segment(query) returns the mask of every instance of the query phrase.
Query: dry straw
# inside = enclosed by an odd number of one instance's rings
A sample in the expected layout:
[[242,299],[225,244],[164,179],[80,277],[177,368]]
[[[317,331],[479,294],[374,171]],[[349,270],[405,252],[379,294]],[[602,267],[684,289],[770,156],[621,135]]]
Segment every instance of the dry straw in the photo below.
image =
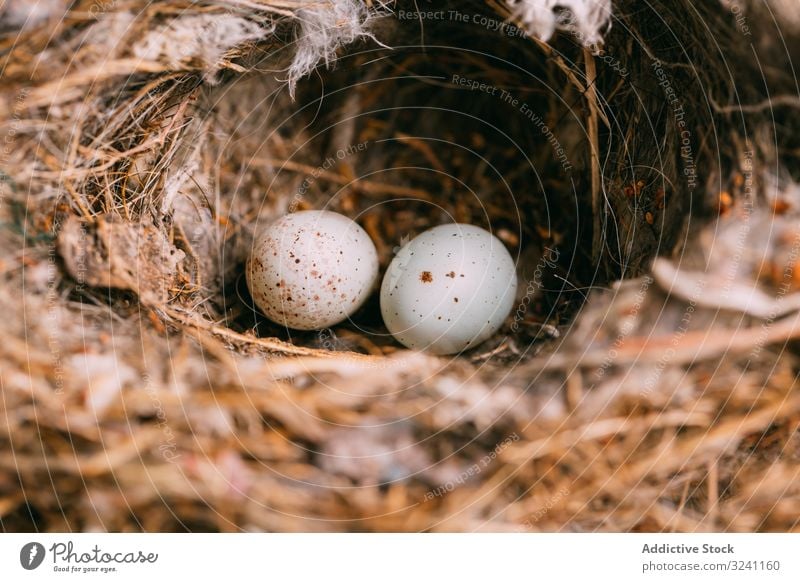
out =
[[[798,255],[797,89],[788,64],[800,45],[793,15],[783,4],[608,1],[493,0],[434,6],[415,2],[252,0],[210,1],[77,0],[73,2],[9,0],[0,7],[0,261],[3,340],[0,344],[0,522],[4,530],[543,531],[796,531],[800,514],[800,394],[796,386]],[[449,218],[493,228],[520,260],[520,305],[501,334],[477,351],[448,360],[402,351],[387,337],[372,303],[350,324],[317,333],[289,334],[254,313],[240,274],[254,232],[289,208],[328,207],[358,218],[376,242],[384,268],[403,239]]]

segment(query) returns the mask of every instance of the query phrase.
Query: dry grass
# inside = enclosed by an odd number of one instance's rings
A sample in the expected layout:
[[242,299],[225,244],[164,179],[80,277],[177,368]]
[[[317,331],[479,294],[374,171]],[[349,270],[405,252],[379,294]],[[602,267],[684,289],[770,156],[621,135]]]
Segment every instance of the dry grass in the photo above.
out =
[[[750,6],[748,16],[764,79],[731,14],[713,3],[663,2],[646,12],[637,2],[618,2],[602,54],[586,49],[567,34],[543,41],[452,21],[406,21],[376,13],[411,6],[342,1],[332,16],[323,5],[288,2],[81,1],[66,14],[20,30],[17,24],[0,35],[0,133],[11,147],[0,148],[0,274],[4,337],[0,345],[0,523],[5,531],[122,530],[421,531],[797,531],[800,512],[800,393],[797,388],[799,192],[797,99],[785,52],[758,5]],[[406,352],[386,337],[374,300],[351,323],[317,333],[290,334],[254,313],[240,273],[254,232],[287,209],[324,206],[358,218],[375,242],[384,268],[403,239],[450,218],[493,228],[518,258],[522,294],[531,280],[536,291],[529,306],[486,345],[450,360]],[[508,91],[540,116],[541,127],[495,95],[455,86],[453,74]],[[461,13],[514,22],[518,14],[495,0],[459,6]],[[338,66],[300,78],[291,97],[286,83],[337,47]],[[292,36],[331,28],[329,46]],[[799,44],[788,20],[783,32],[790,54]],[[685,109],[680,127],[667,88]],[[691,165],[681,148],[684,128],[690,135]]]

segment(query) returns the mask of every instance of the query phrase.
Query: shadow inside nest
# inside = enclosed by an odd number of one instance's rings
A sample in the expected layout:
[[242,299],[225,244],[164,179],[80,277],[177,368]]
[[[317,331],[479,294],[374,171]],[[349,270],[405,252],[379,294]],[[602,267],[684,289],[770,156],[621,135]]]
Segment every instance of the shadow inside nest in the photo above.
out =
[[[534,355],[568,323],[584,301],[589,286],[599,282],[591,251],[590,206],[583,170],[586,159],[579,95],[555,84],[545,56],[525,38],[494,46],[494,36],[485,35],[486,46],[466,41],[449,46],[411,44],[401,34],[391,51],[377,46],[341,56],[334,70],[320,71],[299,84],[293,101],[284,92],[247,110],[229,149],[224,150],[222,164],[264,164],[270,170],[258,186],[267,193],[250,215],[249,229],[253,236],[287,210],[329,209],[352,217],[365,229],[377,247],[382,274],[402,244],[432,226],[454,222],[474,224],[487,229],[503,241],[517,264],[519,287],[514,310],[497,336],[464,355],[477,361],[517,360]],[[222,308],[232,329],[315,348],[387,354],[399,348],[382,323],[376,291],[353,318],[329,331],[295,332],[272,323],[255,311],[242,274],[246,251],[238,254],[239,266],[223,288]],[[427,28],[428,38],[454,39],[462,27],[446,22]],[[252,92],[253,79],[245,78],[227,87],[220,100],[236,99],[240,92]],[[262,138],[265,130],[274,142],[252,146],[254,133]],[[248,160],[232,159],[240,151],[248,151]],[[260,133],[249,124],[263,124]]]

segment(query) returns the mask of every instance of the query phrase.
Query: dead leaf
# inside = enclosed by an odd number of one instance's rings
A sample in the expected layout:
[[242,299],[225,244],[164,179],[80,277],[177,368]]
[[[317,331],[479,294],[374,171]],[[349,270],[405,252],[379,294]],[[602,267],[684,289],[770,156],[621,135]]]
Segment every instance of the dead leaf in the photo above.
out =
[[150,306],[164,305],[169,297],[169,289],[174,286],[178,273],[178,267],[186,255],[170,243],[164,233],[151,225],[130,223],[113,216],[100,216],[93,224],[72,216],[63,226],[58,238],[58,250],[70,275],[81,284],[97,287],[129,290],[137,294],[142,304]]

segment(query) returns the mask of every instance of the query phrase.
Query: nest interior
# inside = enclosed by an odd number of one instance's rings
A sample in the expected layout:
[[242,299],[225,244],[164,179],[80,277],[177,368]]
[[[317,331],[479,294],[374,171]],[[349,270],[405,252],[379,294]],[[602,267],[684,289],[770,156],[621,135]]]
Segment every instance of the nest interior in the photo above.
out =
[[[731,4],[567,2],[555,8],[545,1],[444,3],[421,13],[415,3],[363,3],[351,0],[285,8],[284,3],[164,2],[53,2],[44,14],[27,13],[11,1],[2,38],[2,241],[7,340],[0,346],[4,419],[0,457],[0,521],[4,530],[537,531],[786,531],[798,528],[799,395],[795,386],[798,229],[797,90],[790,68],[799,32],[780,4]],[[401,350],[387,335],[374,298],[348,323],[318,332],[288,332],[254,311],[241,273],[254,235],[278,215],[303,208],[329,208],[355,218],[374,239],[384,269],[400,243],[433,225],[454,221],[477,224],[496,232],[517,259],[520,303],[498,335],[476,350],[446,360]],[[582,11],[589,5],[608,15],[594,24]]]

